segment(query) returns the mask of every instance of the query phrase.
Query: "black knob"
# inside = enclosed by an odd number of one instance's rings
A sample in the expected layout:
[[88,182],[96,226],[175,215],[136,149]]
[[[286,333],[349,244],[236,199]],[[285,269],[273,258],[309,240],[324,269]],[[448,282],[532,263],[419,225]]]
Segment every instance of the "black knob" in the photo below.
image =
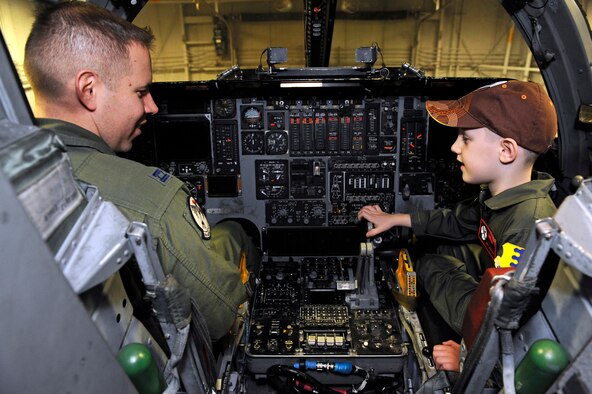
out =
[[577,175],[573,177],[571,181],[571,186],[573,190],[573,191],[577,190],[584,181],[585,180],[583,176],[579,175]]

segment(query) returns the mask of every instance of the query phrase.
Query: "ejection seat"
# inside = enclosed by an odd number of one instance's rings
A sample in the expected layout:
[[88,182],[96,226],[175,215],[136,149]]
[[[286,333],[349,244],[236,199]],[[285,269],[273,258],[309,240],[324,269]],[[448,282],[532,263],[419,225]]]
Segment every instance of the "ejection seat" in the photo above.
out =
[[191,301],[188,291],[171,276],[165,276],[146,225],[138,222],[130,222],[109,202],[102,200],[97,189],[89,185],[84,185],[89,203],[55,256],[76,293],[80,295],[90,313],[93,320],[115,353],[129,343],[142,343],[148,346],[156,358],[157,363],[166,383],[165,393],[175,393],[179,391],[194,393],[210,392],[215,383],[215,362],[206,324],[195,303]]
[[[8,178],[26,212],[55,257],[55,262],[72,288],[59,290],[66,293],[73,291],[79,298],[108,348],[120,361],[137,389],[146,393],[137,385],[146,380],[146,374],[135,380],[138,365],[130,365],[121,349],[129,349],[129,344],[141,344],[140,349],[153,358],[152,370],[148,372],[157,383],[157,392],[174,393],[180,392],[197,393],[211,392],[216,383],[216,365],[206,324],[195,303],[191,301],[188,291],[180,286],[173,277],[165,276],[155,251],[151,236],[145,224],[136,222],[130,223],[113,204],[102,199],[97,188],[74,180],[64,146],[53,133],[31,127],[25,137],[15,139],[0,150],[0,169]],[[39,321],[39,331],[43,330],[45,322]],[[81,356],[85,361],[92,354]],[[120,392],[127,392],[122,386]]]
[[[96,188],[75,182],[64,147],[54,134],[36,127],[4,39],[0,33],[0,265],[2,271],[0,278],[0,392],[85,392],[133,393],[138,391],[115,358],[121,347],[132,342],[141,342],[147,346],[158,367],[165,375],[168,392],[182,391],[199,393],[211,391],[215,383],[214,364],[208,332],[199,312],[184,291],[163,274],[148,231],[142,223],[131,223],[110,203],[102,199]],[[132,286],[124,286],[124,282],[133,283],[150,297],[146,315],[140,318],[127,293]],[[140,280],[133,281],[132,259],[137,262]],[[132,280],[120,279],[126,275]]]

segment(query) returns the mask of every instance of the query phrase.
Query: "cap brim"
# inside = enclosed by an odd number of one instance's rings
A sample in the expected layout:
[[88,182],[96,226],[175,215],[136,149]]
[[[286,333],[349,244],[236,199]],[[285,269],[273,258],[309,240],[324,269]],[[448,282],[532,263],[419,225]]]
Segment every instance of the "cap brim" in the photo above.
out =
[[440,124],[451,127],[464,128],[470,129],[475,128],[485,127],[485,125],[476,120],[464,107],[462,102],[459,100],[452,100],[432,101],[428,100],[426,103],[426,108],[430,117]]

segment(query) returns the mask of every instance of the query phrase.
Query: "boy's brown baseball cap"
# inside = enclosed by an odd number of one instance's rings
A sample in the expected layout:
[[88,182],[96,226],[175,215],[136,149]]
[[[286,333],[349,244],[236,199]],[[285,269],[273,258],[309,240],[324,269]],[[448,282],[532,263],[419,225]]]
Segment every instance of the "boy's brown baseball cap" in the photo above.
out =
[[426,109],[432,118],[443,125],[460,128],[469,129],[485,127],[504,138],[512,138],[522,147],[538,153],[544,153],[551,145],[557,133],[557,117],[553,103],[541,85],[533,82],[526,82],[513,80],[500,82],[480,88],[457,100],[431,101],[426,101]]

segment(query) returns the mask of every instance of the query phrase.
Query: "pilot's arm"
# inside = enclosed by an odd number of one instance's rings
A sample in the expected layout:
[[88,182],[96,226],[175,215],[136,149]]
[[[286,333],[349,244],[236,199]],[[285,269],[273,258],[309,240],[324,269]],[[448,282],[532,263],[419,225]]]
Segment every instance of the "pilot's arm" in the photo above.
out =
[[239,305],[245,302],[249,296],[248,284],[244,283],[244,276],[246,265],[253,270],[259,264],[252,244],[240,225],[236,224],[228,224],[212,229],[209,239],[207,235],[206,223],[196,220],[189,207],[188,200],[189,196],[184,188],[180,188],[176,192],[169,205],[158,220],[151,218],[154,222],[148,224],[157,240],[157,249],[165,272],[173,275],[183,285],[187,287],[205,318],[212,340],[216,340],[225,335],[235,319]]
[[[245,261],[243,266],[256,268],[258,261],[254,256],[252,244],[240,226],[227,225],[211,231],[206,218],[191,208],[190,192],[182,181],[155,167],[148,167],[113,155],[94,152],[78,151],[70,152],[78,178],[98,186],[105,199],[113,202],[130,220],[146,223],[154,240],[164,272],[172,275],[183,285],[188,288],[193,299],[197,304],[207,323],[211,338],[215,340],[224,336],[236,318],[238,307],[248,299],[249,290],[241,274],[241,261]],[[240,258],[247,256],[246,261]]]

